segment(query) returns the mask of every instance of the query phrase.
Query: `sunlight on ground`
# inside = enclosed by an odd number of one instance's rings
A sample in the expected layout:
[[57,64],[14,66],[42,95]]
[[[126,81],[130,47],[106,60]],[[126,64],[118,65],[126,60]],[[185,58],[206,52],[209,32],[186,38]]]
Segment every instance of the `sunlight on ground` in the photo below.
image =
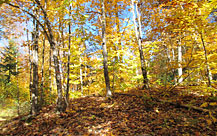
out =
[[89,126],[88,128],[88,132],[91,133],[98,134],[107,133],[112,129],[111,126],[112,122],[110,121],[103,123],[96,126]]
[[[18,111],[17,107],[18,108],[16,104],[13,104],[15,103],[8,100],[7,99],[4,103],[0,103],[0,125],[2,125],[5,121],[6,123],[8,119],[9,120],[17,116],[18,116],[17,109]],[[21,103],[20,104],[20,115],[23,115],[27,113],[28,111],[29,113],[30,106],[28,102],[23,102]]]
[[0,125],[5,121],[11,119],[13,117],[17,116],[17,112],[16,114],[17,110],[14,108],[4,108],[0,107],[0,112],[1,110],[0,115]]

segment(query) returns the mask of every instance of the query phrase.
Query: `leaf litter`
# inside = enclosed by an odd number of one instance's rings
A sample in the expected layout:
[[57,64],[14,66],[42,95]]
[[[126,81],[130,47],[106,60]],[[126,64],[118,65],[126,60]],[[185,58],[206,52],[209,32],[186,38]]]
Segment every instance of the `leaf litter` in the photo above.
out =
[[[136,92],[120,93],[115,93],[111,98],[107,98],[100,96],[87,96],[71,100],[68,108],[65,113],[56,114],[55,105],[51,105],[43,108],[38,116],[29,118],[26,116],[21,116],[14,119],[0,128],[0,135],[44,135],[42,136],[51,135],[111,135],[135,135],[139,136],[164,135],[175,135],[173,136],[182,135],[217,135],[217,123],[215,120],[217,117],[216,113],[217,113],[215,102],[209,102],[207,98],[190,95],[182,95],[178,94],[180,90],[175,90],[167,95],[161,95],[163,92],[154,90],[148,92],[144,91],[136,94],[137,90],[133,90]],[[212,112],[207,113],[180,106],[179,103],[183,104],[184,103],[202,107],[210,110],[211,107]],[[167,99],[167,102],[158,101],[161,99]],[[172,104],[174,102],[177,104]]]

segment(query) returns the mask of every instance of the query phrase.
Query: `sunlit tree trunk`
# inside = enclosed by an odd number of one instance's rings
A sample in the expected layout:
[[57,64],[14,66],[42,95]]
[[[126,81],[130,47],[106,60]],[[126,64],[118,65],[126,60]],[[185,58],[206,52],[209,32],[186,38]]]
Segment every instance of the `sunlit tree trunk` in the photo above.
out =
[[57,54],[58,51],[56,47],[55,43],[51,43],[52,45],[53,57],[54,61],[55,75],[57,87],[58,98],[57,99],[57,111],[62,112],[64,112],[66,108],[66,103],[65,99],[63,99],[62,89],[61,78],[60,69],[59,64],[58,53]]
[[63,18],[59,17],[59,30],[57,31],[59,31],[57,40],[57,44],[58,48],[57,46],[58,54],[59,62],[60,74],[62,81],[61,85],[62,83],[62,89],[65,90],[66,89],[64,79],[64,75],[63,77],[64,70],[63,65],[64,65],[62,61],[61,60],[63,54],[62,53],[61,48],[60,50],[61,46],[64,46],[63,35],[63,29],[62,31],[63,28],[62,19]]
[[[38,94],[39,94],[38,91],[38,46],[39,32],[39,28],[38,24],[34,19],[33,23],[34,27],[33,37],[32,35],[33,39],[33,77],[32,94],[32,102],[31,100],[32,107],[31,105],[32,111],[30,112],[34,115],[36,115],[39,111]],[[36,13],[37,15],[37,12]]]
[[[182,44],[178,45],[178,68],[179,66],[178,71],[178,77],[179,75],[178,79],[178,83],[181,83],[183,80],[182,73],[183,75],[182,67],[182,63],[181,65],[182,61],[182,49],[181,45]],[[180,42],[181,42],[181,41],[180,40]]]
[[49,18],[48,20],[47,12],[42,6],[39,0],[35,0],[35,1],[39,6],[42,11],[42,12],[44,16],[44,20],[47,27],[47,32],[43,27],[45,34],[46,34],[52,50],[53,54],[53,58],[55,71],[55,75],[57,87],[58,98],[57,99],[57,107],[56,107],[58,112],[64,112],[66,109],[66,102],[64,98],[63,100],[62,88],[61,77],[59,64],[58,51],[57,46],[55,42],[52,30],[52,28]]
[[[176,84],[177,81],[176,76],[176,69],[173,69],[174,82]],[[172,48],[172,59],[174,63],[175,61],[175,55],[174,48]]]
[[[171,64],[171,63],[172,59],[171,61],[170,51],[170,47],[167,48],[167,45],[166,47],[167,59],[167,61],[168,59],[167,64]],[[169,70],[168,72],[168,67],[166,67],[166,80],[165,89],[167,85],[168,74],[170,74]],[[169,67],[171,67],[170,65]]]
[[57,41],[57,45],[54,41],[53,33],[51,32],[50,34],[53,40],[52,41],[51,45],[53,53],[53,58],[55,71],[55,75],[57,87],[57,96],[58,94],[57,103],[57,111],[60,112],[64,112],[67,106],[66,105],[67,103],[64,97],[63,96],[63,92],[62,92],[64,87],[63,86],[64,83],[62,81],[63,78],[62,73],[62,68],[60,58],[60,51],[58,47],[59,45],[60,47],[61,41],[61,35],[59,35],[59,39]]
[[[64,37],[64,28],[63,13],[64,15],[63,10],[59,11],[61,12],[61,14],[59,18],[59,41],[58,46],[59,46],[58,50],[58,54],[59,58],[65,58],[65,51],[62,51],[61,48],[62,45],[62,48],[65,48]],[[60,64],[59,62],[61,74],[61,79],[63,79],[62,82],[63,90],[66,90],[66,85],[64,73],[66,72],[66,63],[64,62],[60,59]]]
[[[88,83],[87,74],[87,67],[88,61],[87,54],[85,51],[84,56],[84,78],[83,83],[84,81],[84,86],[86,87]],[[87,47],[85,41],[83,43],[86,51]],[[83,29],[83,28],[82,26],[83,37],[85,37],[85,33]]]
[[[182,42],[180,37],[178,48],[177,46],[178,50],[178,83],[181,83],[183,80],[182,73],[183,75],[182,64]],[[183,5],[180,5],[182,10],[184,10],[184,9]]]
[[[37,25],[39,22],[39,24],[42,28],[45,34],[46,35],[51,47],[53,54],[53,58],[55,71],[55,75],[57,87],[58,96],[57,101],[57,107],[56,107],[58,112],[62,112],[66,110],[66,103],[65,99],[63,99],[61,79],[59,63],[58,52],[52,29],[52,26],[48,17],[47,12],[41,4],[39,0],[34,0],[35,2],[38,6],[42,12],[42,13],[44,17],[44,21],[46,25],[46,27],[40,23],[39,19],[33,14],[21,7],[16,5],[10,4],[12,3],[6,3],[13,7],[20,9],[24,12],[28,14],[32,17],[33,17],[36,22],[37,20]],[[36,98],[35,91],[33,96],[33,92],[32,91],[32,96],[34,99],[34,105],[35,107],[35,103],[38,102]],[[33,57],[37,56],[35,54],[34,56],[35,52],[33,52]],[[34,71],[34,65],[33,67],[33,73]],[[34,82],[33,85],[34,86],[35,86]],[[36,91],[35,87],[33,90],[35,89]],[[34,108],[33,110],[35,110]],[[34,61],[33,62],[34,64]],[[34,79],[34,76],[33,77]]]
[[106,96],[108,97],[112,95],[110,88],[109,74],[108,71],[108,56],[106,42],[106,22],[105,7],[104,0],[101,0],[102,16],[102,40],[103,54],[103,58],[104,74],[106,86]]
[[29,35],[28,24],[26,20],[26,25],[27,29],[26,34],[27,32],[27,43],[28,47],[29,61],[29,86],[30,98],[31,100],[32,90],[32,62],[31,55],[32,57],[31,50],[31,45],[29,43]]
[[41,73],[41,87],[40,91],[41,89],[40,98],[40,105],[42,106],[44,103],[44,96],[43,98],[44,94],[44,61],[45,47],[45,37],[43,40],[42,54],[42,58]]
[[[137,40],[138,45],[139,47],[140,59],[141,63],[141,67],[143,78],[143,84],[145,85],[142,87],[148,89],[148,83],[147,70],[146,66],[143,52],[142,48],[142,44],[141,37],[142,36],[141,23],[140,17],[137,6],[137,2],[136,2],[133,0],[131,0],[131,4],[133,17],[135,32]],[[134,5],[136,8],[137,19],[138,25],[138,30],[137,27],[136,18],[135,14],[135,10]],[[135,5],[134,3],[136,3],[136,7]]]

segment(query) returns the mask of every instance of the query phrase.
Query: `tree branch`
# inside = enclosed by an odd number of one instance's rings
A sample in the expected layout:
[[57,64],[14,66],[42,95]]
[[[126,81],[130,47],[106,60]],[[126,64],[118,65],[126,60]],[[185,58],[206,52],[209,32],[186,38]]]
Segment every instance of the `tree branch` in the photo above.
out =
[[[47,26],[50,37],[50,43],[54,42],[53,41],[53,36],[52,32],[51,25],[48,18],[47,19],[47,14],[43,7],[42,8],[41,4],[39,0],[35,0],[35,1],[38,5],[42,11],[44,15],[45,21],[45,23]],[[52,43],[52,45],[53,45],[53,44]]]
[[47,32],[44,26],[45,25],[40,24],[42,23],[37,19],[37,17],[28,11],[20,7],[21,6],[14,5],[10,3],[5,3],[12,7],[19,9],[24,12],[31,16],[31,17],[37,21],[37,22],[42,28],[45,34],[49,41],[50,41],[50,37]]

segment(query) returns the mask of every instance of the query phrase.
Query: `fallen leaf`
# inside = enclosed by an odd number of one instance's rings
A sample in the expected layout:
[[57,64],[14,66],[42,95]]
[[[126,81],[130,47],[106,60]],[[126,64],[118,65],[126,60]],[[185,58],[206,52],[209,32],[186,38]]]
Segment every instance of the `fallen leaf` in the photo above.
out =
[[201,105],[200,106],[201,108],[208,107],[208,103],[206,102]]

